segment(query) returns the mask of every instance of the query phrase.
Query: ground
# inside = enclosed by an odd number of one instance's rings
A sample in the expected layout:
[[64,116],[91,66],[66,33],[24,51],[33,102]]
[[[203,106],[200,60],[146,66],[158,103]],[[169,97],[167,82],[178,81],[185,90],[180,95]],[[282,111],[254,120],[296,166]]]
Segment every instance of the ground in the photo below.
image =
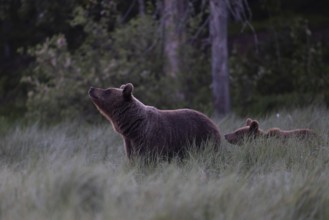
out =
[[[108,124],[82,126],[74,122],[65,122],[56,126],[46,127],[35,124],[28,126],[19,124],[0,129],[0,215],[2,219],[83,219],[248,219],[329,219],[329,146],[328,133],[329,127],[328,110],[321,108],[309,108],[308,109],[280,112],[280,118],[274,114],[264,118],[257,118],[265,129],[272,127],[279,127],[286,129],[293,127],[311,127],[324,138],[319,143],[301,144],[293,141],[283,144],[273,141],[258,141],[247,143],[243,146],[233,146],[223,140],[223,151],[216,154],[205,151],[201,155],[191,152],[191,157],[183,162],[161,162],[155,165],[136,162],[132,164],[126,161],[121,139]],[[232,115],[217,123],[224,134],[245,123],[244,119]]]

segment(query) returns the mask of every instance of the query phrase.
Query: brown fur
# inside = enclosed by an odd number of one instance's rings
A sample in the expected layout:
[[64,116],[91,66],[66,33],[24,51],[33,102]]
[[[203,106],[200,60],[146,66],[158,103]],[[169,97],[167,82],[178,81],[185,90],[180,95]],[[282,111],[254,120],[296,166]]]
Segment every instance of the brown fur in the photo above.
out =
[[174,156],[178,156],[182,157],[186,151],[187,147],[194,143],[197,148],[210,139],[214,141],[215,149],[218,149],[220,142],[220,136],[219,131],[212,121],[208,117],[201,113],[190,109],[166,110],[160,110],[154,107],[145,105],[132,95],[133,89],[133,85],[129,83],[118,88],[110,88],[106,89],[94,88],[90,88],[89,95],[99,111],[103,115],[112,123],[114,130],[121,134],[124,140],[126,153],[130,160],[134,155],[143,156],[154,155],[167,158],[171,158]]
[[315,137],[315,133],[309,129],[304,129],[286,130],[282,130],[278,128],[272,128],[267,131],[266,132],[260,129],[259,128],[259,123],[255,120],[248,118],[246,121],[246,126],[244,126],[238,129],[231,133],[225,135],[225,139],[230,143],[239,145],[243,144],[244,140],[247,139],[253,139],[261,137],[264,138],[277,138],[284,141],[285,140],[290,138],[294,138],[302,140],[309,139]]

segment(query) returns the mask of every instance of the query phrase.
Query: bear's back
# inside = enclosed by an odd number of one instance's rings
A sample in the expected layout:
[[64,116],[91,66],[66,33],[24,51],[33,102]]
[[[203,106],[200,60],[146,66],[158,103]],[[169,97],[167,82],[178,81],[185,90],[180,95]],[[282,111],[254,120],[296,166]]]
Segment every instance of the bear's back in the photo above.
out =
[[176,153],[180,151],[185,147],[194,144],[198,147],[204,142],[210,139],[215,142],[216,147],[218,148],[220,144],[220,136],[219,131],[214,123],[206,116],[199,112],[189,109],[167,110],[159,110],[153,107],[149,107],[147,114],[147,125],[145,125],[145,139],[141,141],[144,146],[151,147],[164,151],[172,152]]

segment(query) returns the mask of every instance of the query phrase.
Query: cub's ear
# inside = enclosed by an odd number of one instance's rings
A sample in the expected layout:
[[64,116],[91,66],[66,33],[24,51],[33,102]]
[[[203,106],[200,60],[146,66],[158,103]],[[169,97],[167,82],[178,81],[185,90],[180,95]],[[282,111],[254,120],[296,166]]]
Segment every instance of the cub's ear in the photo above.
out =
[[134,88],[133,84],[129,83],[126,84],[121,86],[120,88],[123,89],[123,96],[126,98],[130,98],[132,94]]
[[255,120],[251,121],[251,122],[249,126],[249,131],[253,133],[257,132],[259,128],[259,123]]
[[250,126],[252,122],[252,119],[251,118],[247,118],[246,122],[246,126]]

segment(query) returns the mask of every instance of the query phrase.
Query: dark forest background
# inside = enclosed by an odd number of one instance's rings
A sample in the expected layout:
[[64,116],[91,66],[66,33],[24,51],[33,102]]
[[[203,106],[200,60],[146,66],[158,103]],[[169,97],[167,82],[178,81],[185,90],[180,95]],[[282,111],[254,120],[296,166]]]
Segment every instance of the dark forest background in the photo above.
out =
[[[214,98],[212,67],[214,61],[212,52],[211,21],[209,1],[203,0],[165,1],[153,0],[106,1],[98,0],[60,0],[54,1],[32,0],[5,0],[0,3],[0,120],[15,120],[24,118],[46,122],[55,122],[69,118],[82,118],[88,122],[100,117],[88,99],[87,93],[89,86],[102,87],[117,86],[130,81],[135,85],[135,95],[145,103],[160,108],[190,107],[213,115],[215,110],[213,102]],[[284,108],[292,108],[318,104],[329,106],[329,1],[325,0],[312,1],[308,0],[233,0],[225,2],[228,13],[228,61],[228,68],[230,91],[229,110],[241,115],[254,114],[264,114]],[[175,11],[168,10],[168,3]]]

